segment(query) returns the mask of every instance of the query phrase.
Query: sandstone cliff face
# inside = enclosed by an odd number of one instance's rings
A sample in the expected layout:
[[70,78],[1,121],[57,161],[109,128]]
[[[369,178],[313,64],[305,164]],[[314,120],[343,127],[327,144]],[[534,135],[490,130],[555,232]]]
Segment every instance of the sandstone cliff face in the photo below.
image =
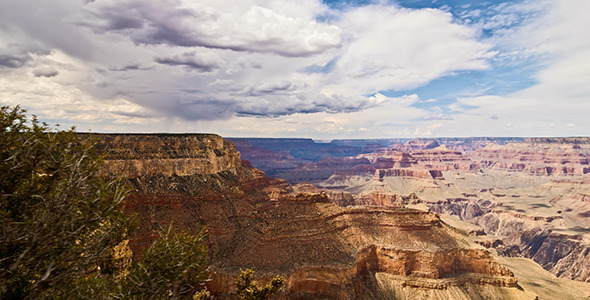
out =
[[404,207],[404,200],[402,196],[398,194],[389,193],[377,190],[371,192],[361,193],[355,197],[355,205],[367,205],[387,207],[397,207],[399,208]]
[[491,202],[462,199],[456,199],[452,201],[445,201],[429,205],[430,209],[438,213],[445,213],[458,216],[462,219],[469,221],[480,226],[487,235],[492,236],[495,240],[481,243],[489,248],[495,248],[501,254],[507,256],[522,256],[530,258],[557,276],[572,279],[590,282],[590,248],[587,237],[584,237],[585,228],[579,227],[580,232],[557,233],[556,228],[562,220],[563,216],[535,216],[502,209],[495,208]]
[[471,160],[460,151],[450,150],[443,146],[427,150],[417,150],[412,152],[412,155],[419,163],[427,168],[443,171],[459,170],[470,171],[480,171],[479,164]]
[[515,171],[524,172],[537,175],[582,175],[590,172],[590,145],[586,144],[559,144],[537,143],[531,142],[527,143],[511,144],[503,146],[491,145],[473,152],[469,156],[474,160],[487,167]]
[[181,134],[177,135],[171,134],[152,135],[140,134],[92,134],[91,136],[97,138],[99,142],[96,148],[106,154],[104,167],[107,174],[118,175],[131,178],[153,176],[188,176],[196,174],[213,174],[240,166],[240,156],[233,145],[219,136],[211,134]]
[[[490,254],[441,222],[439,217],[431,213],[398,207],[400,198],[384,193],[371,193],[362,201],[388,205],[394,207],[356,206],[346,208],[332,204],[327,193],[304,193],[296,190],[284,181],[266,177],[262,172],[239,163],[239,155],[231,144],[214,135],[178,135],[161,137],[156,135],[102,135],[102,148],[107,154],[106,164],[108,172],[126,176],[135,190],[125,204],[125,210],[138,214],[139,228],[137,235],[131,239],[130,245],[136,254],[152,242],[158,229],[173,222],[176,227],[183,230],[192,230],[200,224],[206,224],[209,235],[211,262],[211,279],[208,284],[213,295],[232,298],[233,280],[240,268],[255,267],[260,280],[268,280],[272,274],[281,274],[287,278],[287,286],[278,297],[287,299],[323,297],[340,299],[403,298],[426,289],[436,289],[440,299],[449,298],[448,292],[485,296],[491,293],[514,298],[520,295],[511,272],[493,260]],[[145,156],[150,163],[129,162]],[[158,146],[168,150],[160,154]]]
[[373,179],[377,180],[381,180],[385,177],[408,177],[424,179],[442,179],[443,176],[441,171],[435,170],[406,169],[380,169],[375,172]]
[[347,207],[348,206],[374,206],[389,207],[404,208],[404,197],[398,194],[390,193],[376,190],[370,192],[353,195],[352,193],[339,191],[332,191],[318,188],[308,183],[294,185],[292,190],[296,193],[304,193],[310,195],[324,195],[330,202],[339,206]]

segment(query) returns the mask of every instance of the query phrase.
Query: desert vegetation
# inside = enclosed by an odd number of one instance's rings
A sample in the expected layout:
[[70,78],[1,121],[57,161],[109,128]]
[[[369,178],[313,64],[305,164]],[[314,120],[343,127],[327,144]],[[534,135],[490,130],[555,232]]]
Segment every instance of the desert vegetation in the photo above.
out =
[[[136,227],[133,217],[122,212],[121,205],[129,189],[123,180],[102,178],[99,173],[103,164],[102,158],[93,147],[96,141],[76,135],[74,127],[68,130],[53,129],[33,117],[29,121],[25,110],[18,107],[1,107],[0,117],[0,299],[147,299],[182,298],[207,299],[210,293],[204,288],[208,255],[208,250],[204,240],[206,231],[188,232],[175,231],[172,224],[160,230],[160,237],[137,259],[133,259],[127,242]],[[275,278],[268,287],[259,288],[250,280],[253,271],[249,270],[239,276],[238,294],[248,299],[265,299],[279,289],[285,280],[280,277]]]

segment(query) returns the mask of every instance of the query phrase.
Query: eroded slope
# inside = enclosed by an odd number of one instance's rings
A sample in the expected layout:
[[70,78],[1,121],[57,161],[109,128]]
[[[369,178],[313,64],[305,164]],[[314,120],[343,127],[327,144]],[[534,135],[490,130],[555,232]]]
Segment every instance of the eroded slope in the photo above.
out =
[[[447,299],[453,296],[494,299],[518,298],[525,295],[508,269],[498,264],[488,252],[442,222],[438,216],[428,212],[398,207],[357,206],[345,208],[331,203],[326,193],[306,193],[294,189],[284,181],[266,177],[262,172],[239,163],[239,156],[232,144],[215,135],[182,135],[164,136],[136,135],[103,136],[102,149],[107,153],[106,168],[112,174],[125,176],[135,190],[126,203],[126,210],[137,213],[140,224],[138,235],[132,239],[131,244],[136,254],[155,238],[157,230],[173,221],[176,226],[189,230],[204,224],[208,226],[211,255],[211,280],[207,285],[218,296],[231,296],[233,280],[240,268],[255,267],[262,280],[273,274],[281,274],[289,280],[280,297],[285,298],[323,297],[344,299],[361,298],[411,298],[416,295],[429,295],[434,298]],[[156,154],[159,147],[170,147],[166,154]],[[386,197],[377,193],[366,197],[377,199]],[[146,151],[149,163],[140,161]]]

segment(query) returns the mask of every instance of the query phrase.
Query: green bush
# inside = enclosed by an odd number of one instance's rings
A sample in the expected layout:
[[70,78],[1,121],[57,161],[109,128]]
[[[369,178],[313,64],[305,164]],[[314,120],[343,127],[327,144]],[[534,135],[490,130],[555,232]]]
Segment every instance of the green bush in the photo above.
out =
[[254,273],[254,269],[247,269],[245,270],[240,270],[240,274],[236,279],[236,292],[242,299],[247,300],[265,300],[269,298],[279,290],[281,289],[284,284],[285,280],[283,277],[277,275],[266,285],[262,287],[258,287],[255,283],[252,282],[252,277]]
[[134,262],[125,280],[123,291],[125,296],[138,299],[152,299],[177,298],[184,295],[193,295],[199,287],[198,285],[204,282],[206,259],[207,261],[207,249],[203,242],[205,235],[203,230],[197,234],[181,233],[171,234],[172,226],[169,226],[161,235],[161,239],[155,242],[144,254],[139,262]]
[[[103,159],[94,150],[94,143],[88,138],[81,139],[73,130],[53,130],[33,117],[29,122],[23,109],[3,106],[0,110],[0,299],[147,299],[182,298],[207,299],[210,293],[201,287],[204,281],[207,252],[204,242],[204,230],[196,234],[182,233],[172,234],[172,225],[162,232],[161,237],[143,255],[140,261],[130,262],[130,255],[117,259],[113,249],[126,248],[126,242],[134,227],[132,219],[121,211],[120,206],[128,190],[121,181],[99,177]],[[253,270],[249,269],[242,272],[236,281],[238,294],[244,299],[266,299],[282,287],[284,279],[278,276],[261,289],[251,282]]]
[[93,152],[90,140],[80,140],[72,129],[67,131],[50,129],[47,124],[39,122],[35,117],[28,121],[23,110],[18,107],[10,108],[5,106],[0,109],[0,299],[38,299],[60,297],[71,283],[91,275],[101,263],[109,260],[112,248],[127,237],[132,224],[129,217],[122,213],[119,206],[125,195],[125,189],[119,181],[102,179],[98,174],[101,164],[101,158]]

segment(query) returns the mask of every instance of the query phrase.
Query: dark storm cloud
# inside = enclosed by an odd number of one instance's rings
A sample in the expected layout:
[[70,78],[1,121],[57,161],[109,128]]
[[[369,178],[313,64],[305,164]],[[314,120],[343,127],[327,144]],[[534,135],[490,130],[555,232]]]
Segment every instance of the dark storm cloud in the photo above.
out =
[[41,67],[34,70],[33,73],[35,77],[54,77],[58,75],[59,73],[57,70],[51,67]]
[[219,68],[223,62],[220,58],[212,54],[197,54],[194,52],[189,52],[179,55],[170,56],[164,57],[155,57],[154,61],[158,63],[173,66],[183,66],[188,68],[194,70],[205,72],[211,72]]
[[0,67],[17,68],[23,67],[26,63],[32,59],[32,58],[29,54],[13,55],[4,54],[0,54]]

